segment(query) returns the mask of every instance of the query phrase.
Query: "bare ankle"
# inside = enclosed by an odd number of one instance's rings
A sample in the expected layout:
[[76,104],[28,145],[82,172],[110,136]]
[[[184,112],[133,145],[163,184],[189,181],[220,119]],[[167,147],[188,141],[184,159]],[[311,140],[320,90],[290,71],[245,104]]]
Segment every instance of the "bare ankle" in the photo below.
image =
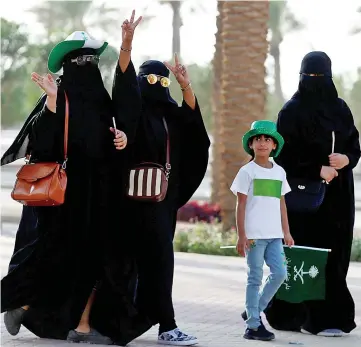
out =
[[22,309],[27,310],[30,308],[29,305],[26,305],[22,307]]
[[90,331],[90,326],[87,324],[79,324],[77,328],[75,329],[77,332],[84,333],[89,333]]

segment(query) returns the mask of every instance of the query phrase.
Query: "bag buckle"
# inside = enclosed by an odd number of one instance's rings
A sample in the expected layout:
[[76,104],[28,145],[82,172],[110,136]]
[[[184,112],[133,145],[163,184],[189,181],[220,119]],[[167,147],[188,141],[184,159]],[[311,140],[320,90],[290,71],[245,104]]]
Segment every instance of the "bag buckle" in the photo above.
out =
[[170,174],[171,166],[169,163],[166,163],[165,166],[166,171],[165,172],[166,179],[168,180]]
[[65,170],[67,165],[66,166],[68,159],[69,158],[66,158],[63,163],[61,167],[61,168]]

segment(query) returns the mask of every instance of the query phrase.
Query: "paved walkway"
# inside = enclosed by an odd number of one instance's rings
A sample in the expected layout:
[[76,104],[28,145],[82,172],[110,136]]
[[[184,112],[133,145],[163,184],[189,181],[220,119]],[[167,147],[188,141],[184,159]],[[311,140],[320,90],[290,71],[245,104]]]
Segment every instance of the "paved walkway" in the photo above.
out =
[[[271,347],[292,346],[291,342],[310,347],[333,346],[356,347],[360,346],[361,336],[361,328],[359,327],[351,334],[342,338],[335,338],[317,337],[294,333],[276,332],[276,340],[268,343],[243,340],[244,327],[239,315],[243,309],[245,290],[246,269],[244,259],[179,253],[176,256],[176,269],[174,291],[175,308],[177,315],[177,321],[181,328],[197,336],[200,341],[198,346],[211,347],[273,346]],[[39,339],[24,328],[16,337],[9,336],[1,321],[1,346],[8,347],[38,347],[69,346],[67,342],[61,341]],[[353,263],[350,268],[348,282],[355,300],[357,315],[356,322],[361,327],[361,264]],[[2,277],[5,272],[14,242],[13,238],[1,237],[1,263]],[[127,346],[133,347],[149,347],[156,346],[156,328],[154,328]]]

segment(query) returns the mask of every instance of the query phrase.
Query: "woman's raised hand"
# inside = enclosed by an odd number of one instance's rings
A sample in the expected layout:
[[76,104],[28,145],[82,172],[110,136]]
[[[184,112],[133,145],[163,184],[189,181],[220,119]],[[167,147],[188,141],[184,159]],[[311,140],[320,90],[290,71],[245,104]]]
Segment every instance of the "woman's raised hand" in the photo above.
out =
[[138,25],[141,21],[142,20],[142,16],[141,16],[135,21],[134,22],[135,14],[135,10],[133,10],[132,13],[130,20],[127,19],[123,22],[122,27],[122,39],[123,43],[125,43],[129,44],[132,42],[135,30]]
[[57,85],[50,73],[43,77],[34,71],[31,75],[31,79],[46,93],[48,97],[56,97],[57,93]]

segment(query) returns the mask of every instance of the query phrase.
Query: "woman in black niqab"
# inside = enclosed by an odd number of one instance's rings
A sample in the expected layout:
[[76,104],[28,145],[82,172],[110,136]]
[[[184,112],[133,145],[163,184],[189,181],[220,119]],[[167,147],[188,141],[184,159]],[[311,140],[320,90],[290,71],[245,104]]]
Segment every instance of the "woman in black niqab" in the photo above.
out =
[[[131,20],[123,22],[123,41],[113,87],[113,99],[124,125],[124,131],[132,137],[135,141],[128,141],[128,168],[143,162],[153,162],[164,166],[166,159],[167,134],[162,118],[166,121],[169,133],[171,166],[166,197],[162,202],[147,202],[128,199],[125,205],[128,216],[137,216],[124,221],[129,231],[129,243],[138,245],[131,250],[137,265],[138,284],[136,290],[136,308],[150,319],[151,325],[159,324],[158,342],[163,344],[182,345],[194,345],[198,339],[182,332],[176,325],[172,297],[174,262],[173,239],[175,230],[177,210],[189,200],[201,182],[206,172],[208,161],[208,151],[210,143],[198,104],[192,89],[186,68],[176,60],[174,66],[154,60],[148,60],[141,65],[137,76],[130,55],[134,30],[140,19],[134,22],[134,11]],[[180,107],[171,97],[169,91],[169,69],[174,74],[183,92],[183,102]]]
[[[354,301],[347,286],[346,280],[350,259],[355,213],[353,168],[357,165],[360,155],[359,134],[354,124],[353,116],[345,101],[339,98],[332,79],[331,60],[324,52],[311,52],[304,57],[301,67],[298,91],[294,95],[284,106],[278,115],[277,128],[285,140],[285,145],[277,161],[285,169],[288,179],[301,178],[316,180],[323,179],[328,182],[325,198],[319,210],[315,213],[300,213],[288,211],[290,230],[297,245],[333,249],[329,254],[326,269],[326,277],[325,300],[308,301],[300,304],[292,304],[274,298],[265,312],[270,325],[276,329],[301,331],[324,336],[340,336],[353,330],[356,326],[354,321],[355,315]],[[335,132],[335,148],[332,154],[332,132]]]
[[[55,85],[49,76],[44,78],[35,73],[31,77],[43,88],[45,82],[49,100],[50,89],[56,91],[56,105],[49,106],[46,95],[42,96],[35,109],[28,118],[13,144],[3,156],[1,164],[7,164],[30,153],[32,161],[62,161],[63,151],[65,104],[64,90],[69,98],[69,124],[67,173],[68,181],[64,205],[54,207],[24,207],[22,224],[24,228],[19,227],[14,255],[9,268],[9,274],[2,279],[1,312],[6,311],[8,326],[12,334],[16,335],[21,324],[40,337],[105,344],[113,344],[106,327],[114,321],[118,322],[117,343],[126,344],[133,336],[131,325],[135,319],[139,328],[143,324],[134,308],[123,282],[131,270],[125,258],[117,257],[118,263],[111,263],[114,258],[111,246],[114,242],[114,226],[109,223],[113,220],[114,192],[123,183],[114,174],[115,162],[122,163],[122,152],[117,152],[113,145],[114,135],[110,130],[113,116],[121,129],[121,120],[116,116],[110,96],[106,90],[96,61],[80,65],[73,61],[78,57],[97,54],[94,49],[84,48],[71,52],[63,58],[63,74]],[[117,134],[121,140],[116,149],[124,148],[124,133]],[[115,252],[122,252],[123,244],[119,244]],[[112,309],[117,305],[122,307],[117,310]],[[123,317],[128,320],[121,325]],[[28,308],[24,313],[21,307]]]

